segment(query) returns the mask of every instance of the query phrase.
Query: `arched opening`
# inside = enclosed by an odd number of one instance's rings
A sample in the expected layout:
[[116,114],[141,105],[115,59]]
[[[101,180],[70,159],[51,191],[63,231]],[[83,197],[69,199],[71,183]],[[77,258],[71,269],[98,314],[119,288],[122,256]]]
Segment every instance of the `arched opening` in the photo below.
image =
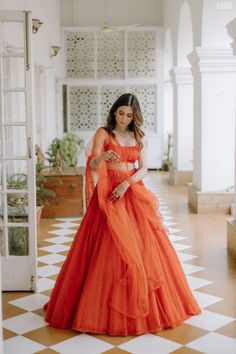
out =
[[185,1],[181,9],[179,21],[178,37],[177,42],[177,65],[180,67],[189,67],[190,65],[187,56],[193,49],[193,37],[192,22],[191,13],[189,5],[187,1]]

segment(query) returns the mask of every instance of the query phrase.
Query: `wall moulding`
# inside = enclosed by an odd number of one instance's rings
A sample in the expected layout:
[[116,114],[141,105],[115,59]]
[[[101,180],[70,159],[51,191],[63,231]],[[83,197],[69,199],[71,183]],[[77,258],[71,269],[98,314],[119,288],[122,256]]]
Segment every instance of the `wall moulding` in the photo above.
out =
[[193,67],[198,67],[200,72],[236,72],[236,58],[233,54],[233,49],[228,47],[222,48],[198,47],[188,55],[188,59],[190,63]]

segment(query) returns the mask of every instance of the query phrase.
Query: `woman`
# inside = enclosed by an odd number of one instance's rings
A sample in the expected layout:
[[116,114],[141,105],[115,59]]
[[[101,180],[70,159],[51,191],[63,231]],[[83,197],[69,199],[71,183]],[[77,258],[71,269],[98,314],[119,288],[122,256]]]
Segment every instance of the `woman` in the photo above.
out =
[[[62,328],[72,328],[81,332],[104,333],[112,335],[136,335],[149,332],[154,332],[180,324],[188,318],[201,312],[190,290],[180,263],[168,237],[168,230],[163,224],[162,217],[159,212],[156,198],[144,185],[142,181],[147,172],[145,150],[142,139],[144,135],[141,129],[143,120],[137,98],[131,94],[123,94],[115,102],[110,110],[106,126],[98,129],[94,137],[92,150],[88,157],[86,171],[86,192],[87,210],[64,264],[59,274],[49,302],[45,305],[46,313],[45,320],[55,327]],[[133,165],[138,160],[138,169]]]

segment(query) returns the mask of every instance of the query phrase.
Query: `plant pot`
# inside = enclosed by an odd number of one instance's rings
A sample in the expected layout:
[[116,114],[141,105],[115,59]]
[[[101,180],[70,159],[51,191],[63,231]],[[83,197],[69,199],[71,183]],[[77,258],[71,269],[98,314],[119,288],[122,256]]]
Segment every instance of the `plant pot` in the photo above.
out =
[[167,162],[166,160],[162,162],[162,170],[165,171],[169,171],[170,167],[169,162],[168,164],[168,160]]
[[43,205],[35,207],[37,208],[36,216],[37,218],[37,225],[41,224],[40,223],[40,220],[42,216],[42,212],[44,207]]

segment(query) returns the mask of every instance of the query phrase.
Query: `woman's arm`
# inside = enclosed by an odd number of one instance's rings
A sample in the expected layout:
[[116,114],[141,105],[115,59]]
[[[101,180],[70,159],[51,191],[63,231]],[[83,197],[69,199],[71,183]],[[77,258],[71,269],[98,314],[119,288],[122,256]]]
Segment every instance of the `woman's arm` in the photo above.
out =
[[139,160],[138,159],[139,169],[130,177],[128,177],[113,190],[110,196],[110,200],[113,201],[123,196],[129,187],[131,185],[143,179],[147,174],[147,164],[146,151],[144,147],[143,147],[140,153]]
[[128,179],[129,184],[133,184],[140,181],[141,180],[147,175],[147,161],[146,150],[144,146],[140,152],[138,163],[139,167],[137,171],[130,177]]
[[92,154],[96,156],[94,157],[93,157],[89,163],[91,169],[94,170],[99,166],[101,162],[105,160],[111,162],[118,162],[119,160],[119,156],[114,151],[110,150],[103,152],[103,148],[106,140],[107,140],[108,134],[103,128],[99,128],[95,134],[93,144],[92,150]]

